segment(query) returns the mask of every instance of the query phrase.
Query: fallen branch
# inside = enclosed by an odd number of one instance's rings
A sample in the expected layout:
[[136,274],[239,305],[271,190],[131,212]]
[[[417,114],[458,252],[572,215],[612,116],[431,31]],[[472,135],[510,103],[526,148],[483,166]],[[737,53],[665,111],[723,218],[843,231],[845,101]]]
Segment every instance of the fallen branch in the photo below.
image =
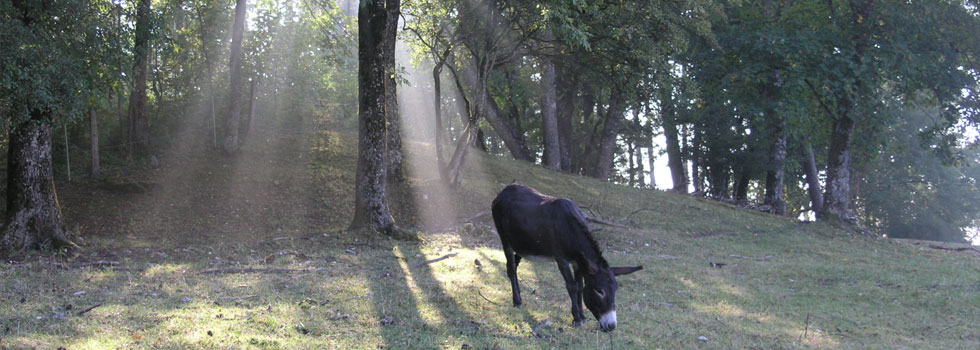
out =
[[980,249],[975,248],[971,247],[946,247],[935,245],[931,245],[931,244],[927,247],[934,249],[952,251],[971,251],[975,252],[980,253]]
[[501,306],[503,306],[502,305],[498,303],[491,300],[483,295],[481,291],[478,289],[477,291],[479,296],[480,296],[485,300],[489,302],[494,305]]
[[94,309],[103,305],[102,303],[99,303],[80,311],[75,315],[80,316],[81,316],[93,310]]
[[653,211],[653,209],[649,208],[641,208],[636,210],[635,210],[627,215],[622,221],[629,221],[632,216],[640,212],[645,211]]
[[604,225],[620,228],[629,228],[628,226],[614,222],[595,217],[589,216],[587,216],[586,219],[591,222]]
[[458,253],[450,253],[452,254],[447,254],[441,257],[433,259],[420,262],[412,265],[413,269],[414,268],[444,260],[458,255]]
[[768,255],[767,256],[760,258],[750,257],[732,254],[728,257],[734,258],[750,260],[759,261],[767,261],[773,257],[774,256]]
[[550,321],[550,317],[546,317],[543,321],[538,324],[532,331],[533,335],[537,338],[546,338],[547,336],[540,333],[543,329],[552,325],[554,324]]
[[196,272],[195,274],[214,274],[237,273],[291,273],[312,272],[316,270],[301,270],[295,269],[273,268],[221,268],[219,269],[209,269]]
[[220,302],[221,301],[240,300],[245,300],[250,299],[257,298],[260,296],[256,295],[249,295],[251,296],[237,297],[222,297],[218,298]]
[[98,267],[102,268],[110,266],[115,266],[121,264],[117,261],[98,260],[98,261],[87,262],[73,263],[72,264],[56,263],[55,265],[63,269],[70,269],[88,267]]

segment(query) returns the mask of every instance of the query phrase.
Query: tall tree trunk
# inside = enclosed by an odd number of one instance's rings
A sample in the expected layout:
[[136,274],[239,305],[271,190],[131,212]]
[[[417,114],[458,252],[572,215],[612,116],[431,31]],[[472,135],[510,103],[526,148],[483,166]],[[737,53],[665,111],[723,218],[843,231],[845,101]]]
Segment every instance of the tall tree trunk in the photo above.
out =
[[702,160],[704,159],[702,149],[702,139],[701,135],[695,126],[691,126],[691,144],[688,146],[687,138],[689,133],[687,125],[685,125],[682,132],[683,136],[682,145],[690,151],[684,152],[684,154],[690,157],[691,176],[692,186],[695,193],[705,193],[705,182],[703,181],[706,176],[705,172],[702,172]]
[[[656,134],[654,130],[652,118],[648,114],[647,124],[644,130],[646,134],[645,143],[646,150],[647,148],[649,172],[649,189],[656,189],[656,172],[655,163],[657,155],[656,156],[655,149],[654,138]],[[645,106],[645,110],[649,111],[649,106]]]
[[556,82],[559,101],[556,106],[556,112],[560,158],[560,166],[562,171],[567,172],[573,172],[573,167],[572,163],[573,151],[571,141],[573,133],[572,125],[575,97],[575,86],[578,84],[562,70],[560,74],[556,71]]
[[808,188],[808,192],[811,203],[811,209],[815,214],[815,215],[818,220],[823,206],[823,197],[820,183],[818,175],[818,171],[812,146],[809,141],[805,141],[804,150],[804,169]]
[[[576,140],[588,140],[585,142],[577,142],[572,145],[572,166],[573,172],[582,175],[587,175],[590,170],[589,166],[593,164],[593,154],[595,150],[593,146],[596,142],[596,136],[599,123],[593,122],[598,103],[597,98],[589,86],[583,86],[583,90],[581,98],[579,117],[574,117],[573,124],[580,125],[578,134],[573,129],[572,132]],[[595,123],[595,128],[589,127]]]
[[213,67],[209,59],[207,63],[208,67],[209,98],[210,115],[212,123],[212,131],[213,145],[216,150],[218,146],[217,142],[216,129],[216,101],[214,84],[214,80]]
[[464,92],[464,88],[459,76],[454,70],[453,73],[454,82],[459,95],[463,100],[466,113],[463,128],[456,140],[455,150],[451,158],[446,171],[449,186],[458,187],[461,183],[463,172],[463,167],[468,156],[471,147],[475,141],[477,133],[479,115],[469,99]]
[[627,171],[629,179],[628,180],[628,186],[632,187],[636,186],[636,164],[634,158],[635,158],[636,150],[635,143],[631,140],[627,140],[627,151],[628,165]]
[[[819,215],[821,219],[832,218],[836,220],[850,224],[857,225],[857,217],[850,206],[851,193],[850,188],[850,151],[853,134],[856,126],[853,114],[857,112],[858,102],[850,93],[843,93],[836,99],[839,112],[833,122],[830,146],[828,152],[828,156],[824,204]],[[863,64],[865,51],[871,47],[870,38],[872,34],[871,24],[863,20],[868,18],[876,5],[876,0],[851,0],[849,5],[853,14],[855,29],[851,38],[854,45],[854,52],[851,59],[853,67],[849,77],[854,78],[853,90],[859,96],[864,93],[865,83],[858,75],[857,71]]]
[[650,169],[649,174],[649,189],[657,189],[656,180],[656,170],[655,166],[656,154],[653,145],[652,137],[651,137],[647,148],[648,158],[648,165]]
[[666,151],[668,158],[668,165],[671,175],[673,186],[672,191],[679,193],[687,193],[688,189],[688,179],[679,141],[679,133],[672,94],[669,88],[662,88],[660,105],[661,107],[661,120],[663,127],[666,143]]
[[30,249],[44,249],[57,248],[74,245],[69,241],[69,233],[64,227],[54,185],[51,149],[52,137],[49,114],[36,109],[31,111],[31,120],[14,127],[11,131],[8,148],[6,221],[0,240],[0,251],[15,253]]
[[99,134],[97,118],[94,107],[89,109],[90,131],[90,139],[91,143],[90,154],[91,163],[90,170],[90,177],[94,179],[100,177],[100,166],[99,143]]
[[557,111],[557,94],[556,71],[554,63],[548,60],[544,60],[544,70],[541,81],[544,92],[541,100],[542,122],[542,129],[544,136],[544,144],[543,165],[549,168],[557,170],[561,170],[561,148],[559,140],[558,120]]
[[149,20],[150,8],[150,0],[140,0],[137,10],[136,32],[134,42],[135,57],[134,70],[134,86],[130,96],[128,115],[129,127],[129,158],[143,158],[147,156],[149,151],[149,124],[147,112],[147,80],[148,60],[150,48],[150,25]]
[[748,185],[751,180],[749,169],[745,166],[742,166],[742,170],[738,172],[738,178],[735,184],[735,191],[734,200],[738,203],[746,203],[747,199]]
[[435,119],[434,140],[437,164],[441,179],[445,182],[449,184],[449,179],[445,161],[443,154],[443,124],[442,120],[441,74],[442,69],[445,65],[444,61],[440,61],[435,64],[432,70]]
[[385,86],[386,102],[386,114],[388,126],[387,153],[387,164],[389,180],[403,181],[403,153],[400,112],[397,98],[396,61],[396,48],[398,23],[400,16],[400,0],[386,0],[387,18],[384,47],[386,78]]
[[786,204],[783,198],[784,186],[785,162],[787,150],[786,120],[772,110],[771,117],[777,119],[772,121],[770,132],[771,143],[769,149],[768,163],[766,176],[765,187],[764,203],[771,206],[774,214],[781,215],[786,215]]
[[476,103],[476,109],[479,115],[485,117],[487,121],[506,146],[514,159],[522,160],[530,162],[533,160],[525,142],[521,129],[507,121],[496,102],[495,102],[486,85],[485,79],[481,79],[480,73],[478,72],[479,60],[474,58],[473,64],[466,65],[463,76],[474,98],[482,102]]
[[622,102],[621,90],[614,88],[611,94],[606,116],[605,117],[603,131],[598,147],[598,152],[592,174],[593,177],[600,179],[608,180],[611,174],[616,148],[616,143],[624,116],[623,114],[625,106]]
[[852,223],[856,219],[851,212],[849,203],[850,199],[850,149],[853,133],[855,129],[855,123],[850,117],[838,117],[833,123],[830,147],[828,153],[827,174],[823,208],[819,215],[822,219],[831,216],[846,222]]
[[649,143],[649,130],[644,129],[639,119],[640,109],[642,108],[633,108],[633,121],[637,136],[634,140],[635,163],[637,168],[638,168],[636,172],[638,180],[639,187],[644,188],[646,185],[643,162],[642,151],[645,145]]
[[383,61],[388,57],[384,53],[387,18],[387,12],[384,0],[363,0],[358,12],[358,92],[359,106],[358,129],[358,159],[355,183],[356,190],[355,203],[355,214],[350,228],[354,230],[365,229],[390,235],[398,233],[388,207],[386,193],[387,167],[386,163],[387,121],[385,113],[386,107],[386,67],[391,66]]
[[239,129],[241,106],[241,69],[242,43],[244,34],[246,15],[246,0],[236,0],[235,17],[232,33],[232,39],[230,53],[230,68],[229,113],[226,119],[225,137],[223,143],[223,148],[226,154],[236,154],[239,148]]

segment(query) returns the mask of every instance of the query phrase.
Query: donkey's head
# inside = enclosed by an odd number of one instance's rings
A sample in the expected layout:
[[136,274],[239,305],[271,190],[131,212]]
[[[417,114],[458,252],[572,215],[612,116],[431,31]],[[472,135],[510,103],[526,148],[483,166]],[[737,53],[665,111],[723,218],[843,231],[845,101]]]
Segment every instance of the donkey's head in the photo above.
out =
[[617,320],[615,306],[615,296],[618,286],[615,276],[627,274],[640,270],[643,266],[625,267],[611,267],[603,260],[596,262],[586,260],[584,275],[584,288],[582,292],[585,305],[599,322],[600,329],[606,332],[613,331],[617,325]]

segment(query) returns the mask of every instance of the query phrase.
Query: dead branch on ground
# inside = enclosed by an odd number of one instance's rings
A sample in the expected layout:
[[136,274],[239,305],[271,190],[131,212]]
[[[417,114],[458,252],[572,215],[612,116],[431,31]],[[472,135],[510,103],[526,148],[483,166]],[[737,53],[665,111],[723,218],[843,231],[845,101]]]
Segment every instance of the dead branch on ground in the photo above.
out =
[[440,261],[453,257],[457,256],[459,254],[457,253],[450,253],[452,254],[447,254],[441,257],[433,259],[420,262],[412,265],[413,268],[422,267],[420,266],[426,265]]
[[80,316],[81,316],[93,310],[98,307],[102,306],[103,304],[101,303],[99,303],[94,305],[80,311],[75,315]]
[[585,218],[590,222],[620,228],[629,228],[628,226],[607,220],[596,217],[588,216]]
[[760,258],[750,257],[732,254],[730,254],[729,257],[734,258],[750,260],[759,261],[767,261],[773,257],[774,256],[768,255],[767,256]]
[[284,274],[293,273],[314,272],[318,270],[302,270],[298,269],[276,268],[221,268],[217,269],[209,269],[196,272],[193,274],[217,274],[240,273],[263,273]]

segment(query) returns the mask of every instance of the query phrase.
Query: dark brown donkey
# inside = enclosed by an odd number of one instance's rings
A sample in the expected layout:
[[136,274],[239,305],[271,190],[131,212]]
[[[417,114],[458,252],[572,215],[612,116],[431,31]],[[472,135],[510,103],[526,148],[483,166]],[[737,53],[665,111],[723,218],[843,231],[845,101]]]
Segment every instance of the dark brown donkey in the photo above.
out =
[[643,266],[629,267],[610,267],[601,252],[580,209],[571,200],[546,196],[527,186],[512,184],[504,188],[492,202],[492,214],[506,256],[507,272],[512,288],[514,305],[520,307],[522,302],[516,271],[522,257],[541,257],[554,259],[566,283],[566,287],[572,303],[573,324],[578,327],[586,321],[582,307],[583,299],[585,305],[599,321],[601,330],[608,332],[614,330],[617,325],[615,306],[615,294],[618,288],[615,276],[639,271]]

